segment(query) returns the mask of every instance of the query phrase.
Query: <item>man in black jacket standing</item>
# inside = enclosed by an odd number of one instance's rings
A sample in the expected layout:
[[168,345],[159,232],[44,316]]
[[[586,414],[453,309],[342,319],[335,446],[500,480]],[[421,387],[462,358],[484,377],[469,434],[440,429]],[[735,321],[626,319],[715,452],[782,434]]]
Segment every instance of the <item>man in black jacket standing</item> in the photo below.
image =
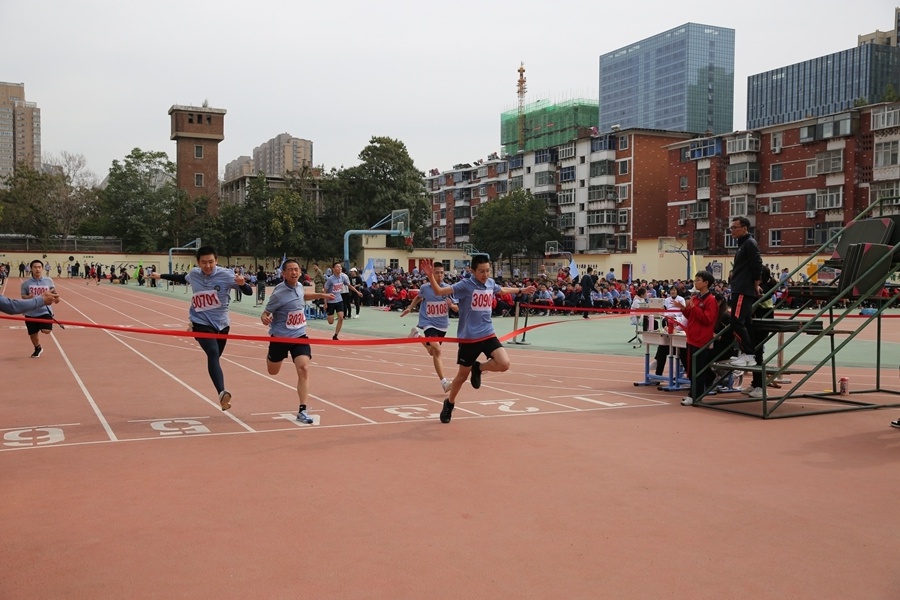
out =
[[740,349],[740,354],[731,361],[736,366],[756,366],[755,350],[750,332],[752,328],[752,306],[760,295],[760,283],[763,266],[759,249],[756,240],[749,234],[750,222],[745,216],[732,218],[730,229],[731,236],[737,240],[738,246],[734,261],[730,283],[731,293],[730,297],[731,325]]
[[[593,275],[593,267],[588,267],[585,275],[581,277],[580,282],[582,297],[580,306],[583,308],[592,308],[591,293],[594,289],[596,281]],[[582,313],[583,318],[589,318],[589,312],[585,310]]]

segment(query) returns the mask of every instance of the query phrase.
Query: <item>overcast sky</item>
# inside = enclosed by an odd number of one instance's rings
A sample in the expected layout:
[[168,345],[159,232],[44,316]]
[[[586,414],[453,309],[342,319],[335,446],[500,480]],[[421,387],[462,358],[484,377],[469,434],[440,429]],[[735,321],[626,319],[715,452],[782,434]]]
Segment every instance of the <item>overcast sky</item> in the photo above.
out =
[[41,107],[43,154],[81,153],[101,179],[114,161],[136,148],[165,151],[174,159],[168,111],[173,104],[202,105],[226,109],[224,141],[220,145],[219,168],[281,132],[314,141],[314,162],[327,168],[357,165],[359,153],[373,134],[403,140],[418,169],[447,169],[500,150],[500,113],[516,106],[517,67],[524,60],[528,85],[527,101],[597,98],[599,55],[690,21],[736,29],[734,129],[745,128],[747,76],[855,46],[858,34],[892,29],[895,0],[759,0],[755,2],[646,0],[625,2],[560,0],[496,2],[489,0],[414,1],[190,0],[117,1],[107,0],[0,0],[0,81],[26,83],[26,98]]

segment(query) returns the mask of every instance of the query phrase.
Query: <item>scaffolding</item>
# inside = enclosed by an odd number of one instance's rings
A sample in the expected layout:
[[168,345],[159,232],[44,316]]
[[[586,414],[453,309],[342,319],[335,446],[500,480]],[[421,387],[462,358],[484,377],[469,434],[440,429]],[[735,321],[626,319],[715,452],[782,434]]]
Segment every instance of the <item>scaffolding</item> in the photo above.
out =
[[530,151],[562,145],[577,140],[580,130],[596,127],[599,120],[599,104],[595,101],[584,99],[574,99],[556,103],[543,99],[524,106],[524,148],[519,147],[519,108],[501,113],[501,144],[506,155],[513,155],[520,151]]

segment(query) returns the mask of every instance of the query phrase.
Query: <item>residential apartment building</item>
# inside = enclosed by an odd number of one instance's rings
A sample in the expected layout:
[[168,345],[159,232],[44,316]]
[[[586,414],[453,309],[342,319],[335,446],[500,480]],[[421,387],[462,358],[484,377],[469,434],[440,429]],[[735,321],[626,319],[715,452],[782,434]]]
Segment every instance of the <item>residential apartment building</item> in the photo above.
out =
[[883,32],[878,30],[868,34],[863,34],[858,36],[858,46],[870,44],[884,45],[898,47],[898,37],[900,37],[900,6],[894,10],[894,21],[893,28]]
[[425,188],[430,197],[433,211],[432,230],[432,243],[435,248],[448,248],[463,247],[470,243],[470,225],[481,204],[507,194],[510,190],[508,176],[508,163],[495,153],[473,165],[468,163],[455,165],[451,170],[443,172],[433,168],[425,179]]
[[36,103],[26,101],[24,83],[14,83],[0,82],[0,179],[13,174],[18,164],[25,164],[37,170],[41,169],[41,112]]
[[623,129],[638,128],[701,133],[708,131],[714,134],[731,131],[733,127],[734,81],[734,29],[688,23],[600,56],[599,67],[599,131],[606,132],[616,125]]
[[287,133],[283,133],[267,141],[253,150],[253,173],[264,173],[270,176],[282,177],[291,172],[296,173],[300,172],[305,168],[311,168],[313,164],[313,145],[312,141],[294,137]]
[[704,254],[722,254],[737,247],[728,230],[729,221],[736,216],[747,216],[752,222],[751,231],[764,255],[803,255],[813,253],[874,200],[884,198],[883,214],[900,214],[900,103],[882,103],[790,123],[714,137],[696,139],[670,147],[669,215],[670,225],[668,235],[686,241],[692,251]]

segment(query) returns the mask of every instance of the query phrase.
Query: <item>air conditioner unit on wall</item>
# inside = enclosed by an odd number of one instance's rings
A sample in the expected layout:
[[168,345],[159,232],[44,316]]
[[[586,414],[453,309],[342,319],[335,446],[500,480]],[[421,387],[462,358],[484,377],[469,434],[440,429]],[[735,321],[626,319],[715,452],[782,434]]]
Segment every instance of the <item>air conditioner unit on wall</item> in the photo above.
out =
[[686,220],[684,219],[678,219],[678,224],[679,226],[683,226],[686,224]]
[[809,218],[815,218],[816,216],[816,211],[812,210],[813,211],[806,211],[806,217]]
[[760,205],[758,208],[758,212],[763,213],[768,213],[769,211],[769,206],[767,205]]
[[778,155],[776,154],[780,154],[782,150],[782,147],[778,146],[773,148],[772,149],[772,153]]

